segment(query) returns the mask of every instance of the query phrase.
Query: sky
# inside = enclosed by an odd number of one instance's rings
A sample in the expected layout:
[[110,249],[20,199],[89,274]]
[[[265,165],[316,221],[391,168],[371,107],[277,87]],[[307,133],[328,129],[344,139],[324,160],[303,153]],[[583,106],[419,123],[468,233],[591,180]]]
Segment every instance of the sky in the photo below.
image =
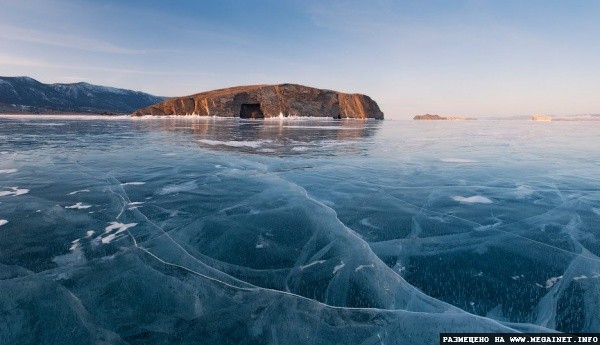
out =
[[543,114],[560,115],[600,113],[600,0],[409,0],[378,0],[364,1],[342,0],[222,0],[218,1],[110,0],[0,0],[0,76],[29,76],[46,83],[86,81],[90,83],[138,90],[162,96],[181,96],[234,85],[293,83],[346,92],[367,94],[377,101],[387,118],[406,119],[423,113],[475,117]]

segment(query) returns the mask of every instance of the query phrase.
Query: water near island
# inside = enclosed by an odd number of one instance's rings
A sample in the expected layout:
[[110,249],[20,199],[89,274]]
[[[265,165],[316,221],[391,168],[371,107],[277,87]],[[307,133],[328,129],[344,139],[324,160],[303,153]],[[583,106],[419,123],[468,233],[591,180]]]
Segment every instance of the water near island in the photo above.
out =
[[0,117],[0,343],[5,344],[197,344],[431,344],[439,342],[439,332],[600,332],[600,123],[543,123],[512,121],[424,122],[401,121],[273,120],[261,121],[207,118],[144,118]]

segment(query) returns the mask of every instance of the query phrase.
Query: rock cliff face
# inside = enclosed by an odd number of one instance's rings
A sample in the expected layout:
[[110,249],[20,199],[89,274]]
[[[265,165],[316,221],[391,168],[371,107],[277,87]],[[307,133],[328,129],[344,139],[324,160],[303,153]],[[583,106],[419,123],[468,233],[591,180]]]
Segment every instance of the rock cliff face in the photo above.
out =
[[255,118],[265,118],[283,116],[300,116],[346,118],[368,118],[383,119],[384,115],[379,108],[376,102],[367,96],[359,94],[349,94],[292,84],[280,84],[278,85],[267,85],[241,86],[205,92],[189,96],[173,98],[135,111],[132,116],[153,115],[198,115],[228,117]]
[[552,116],[546,115],[533,115],[532,117],[531,115],[531,120],[534,121],[543,122],[547,122],[552,121]]

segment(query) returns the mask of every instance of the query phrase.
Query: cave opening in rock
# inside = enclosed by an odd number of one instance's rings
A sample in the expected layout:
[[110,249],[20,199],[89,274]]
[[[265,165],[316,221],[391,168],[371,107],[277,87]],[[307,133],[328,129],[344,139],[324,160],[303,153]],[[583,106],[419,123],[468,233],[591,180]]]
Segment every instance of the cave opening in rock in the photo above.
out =
[[240,114],[240,118],[254,119],[263,118],[264,118],[264,115],[260,107],[260,103],[255,103],[253,104],[243,104],[241,105]]

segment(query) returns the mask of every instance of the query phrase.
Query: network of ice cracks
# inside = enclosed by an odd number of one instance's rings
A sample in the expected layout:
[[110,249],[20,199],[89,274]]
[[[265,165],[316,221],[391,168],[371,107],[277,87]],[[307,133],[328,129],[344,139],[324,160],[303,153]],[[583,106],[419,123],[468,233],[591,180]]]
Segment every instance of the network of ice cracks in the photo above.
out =
[[[12,310],[0,325],[3,341],[35,342],[40,336],[52,343],[141,343],[167,339],[179,343],[201,343],[328,344],[429,344],[438,342],[440,332],[547,332],[558,328],[559,314],[573,302],[582,307],[581,331],[597,331],[600,326],[599,259],[588,247],[596,242],[594,221],[600,212],[600,206],[590,194],[567,196],[553,186],[531,190],[518,185],[513,192],[517,198],[528,198],[554,205],[547,212],[506,224],[499,219],[478,222],[453,213],[434,211],[438,205],[451,202],[476,207],[494,200],[439,187],[430,192],[426,205],[419,205],[397,195],[402,190],[364,179],[354,193],[370,195],[375,187],[379,196],[416,210],[405,237],[383,239],[369,233],[378,228],[374,220],[362,216],[346,225],[335,210],[335,198],[349,198],[335,189],[347,182],[321,189],[318,175],[296,184],[297,176],[237,155],[215,166],[211,173],[194,179],[172,179],[166,186],[147,181],[124,181],[111,172],[99,172],[78,164],[79,172],[96,186],[70,192],[72,196],[101,191],[110,202],[105,214],[114,214],[103,229],[86,230],[84,236],[74,239],[68,253],[56,257],[57,268],[36,273],[9,266],[2,266],[3,310]],[[434,257],[459,253],[483,254],[496,247],[534,261],[550,258],[558,273],[539,285],[543,294],[529,314],[520,316],[517,324],[501,306],[484,316],[428,296],[405,280],[403,270],[412,257]],[[531,229],[556,232],[556,245],[535,238]],[[84,212],[89,204],[76,199],[65,209]],[[433,222],[457,231],[428,233]],[[18,313],[17,309],[35,310],[37,322],[31,323],[30,315]],[[137,197],[142,189],[152,189],[150,200]],[[515,284],[526,277],[517,274],[511,278]],[[386,264],[385,258],[394,258],[396,265]],[[565,301],[570,295],[581,300]],[[236,186],[236,191],[222,185]]]

